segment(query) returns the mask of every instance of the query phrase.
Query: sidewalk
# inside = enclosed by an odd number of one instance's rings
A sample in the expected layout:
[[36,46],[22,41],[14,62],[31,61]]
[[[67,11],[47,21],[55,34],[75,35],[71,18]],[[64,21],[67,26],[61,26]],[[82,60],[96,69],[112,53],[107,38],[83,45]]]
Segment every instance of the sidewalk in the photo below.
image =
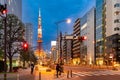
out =
[[34,80],[34,75],[30,73],[31,71],[31,69],[29,68],[25,69],[20,69],[18,73],[19,75],[19,79],[17,80]]
[[35,78],[35,80],[39,80],[40,77],[40,80],[66,80],[67,76],[66,78],[66,73],[62,73],[62,75],[60,75],[57,79],[56,75],[56,71],[52,69],[50,70],[52,71],[47,71],[45,70],[49,68],[47,67],[38,66],[39,68],[39,70],[35,70],[34,72]]
[[[7,80],[34,80],[34,75],[31,75],[30,72],[30,68],[26,68],[28,69],[19,69],[18,72],[7,73]],[[0,73],[0,80],[4,80],[4,73]]]
[[[30,73],[31,69],[30,71],[30,68],[24,69],[19,69],[18,72],[14,73],[7,73],[7,80],[68,80],[67,77],[67,72],[62,73],[57,79],[56,75],[56,71],[52,69],[50,70],[52,71],[47,71],[45,70],[49,68],[47,67],[45,67],[39,66],[39,70],[35,70],[35,68],[33,74]],[[4,80],[4,74],[2,73],[0,73],[0,80]],[[73,78],[69,78],[69,80],[70,80]],[[74,76],[73,77],[74,79]]]

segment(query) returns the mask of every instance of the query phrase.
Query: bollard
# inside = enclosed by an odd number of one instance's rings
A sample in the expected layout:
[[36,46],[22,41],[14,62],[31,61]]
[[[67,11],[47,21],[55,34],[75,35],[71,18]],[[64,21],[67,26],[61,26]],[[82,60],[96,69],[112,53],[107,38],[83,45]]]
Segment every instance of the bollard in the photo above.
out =
[[67,71],[67,78],[69,78],[69,71]]
[[71,79],[72,77],[72,69],[70,73],[71,73]]
[[19,74],[17,74],[17,80],[19,80]]
[[39,80],[41,80],[41,72],[39,72]]

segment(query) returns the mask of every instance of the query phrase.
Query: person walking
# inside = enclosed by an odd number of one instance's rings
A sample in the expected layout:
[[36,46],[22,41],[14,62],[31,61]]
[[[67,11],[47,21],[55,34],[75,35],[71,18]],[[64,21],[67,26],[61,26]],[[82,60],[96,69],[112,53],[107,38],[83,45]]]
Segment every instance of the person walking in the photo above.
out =
[[31,74],[33,74],[34,68],[34,64],[32,62],[31,64]]
[[56,66],[56,75],[58,79],[58,75],[61,74],[60,67],[60,65],[58,63]]

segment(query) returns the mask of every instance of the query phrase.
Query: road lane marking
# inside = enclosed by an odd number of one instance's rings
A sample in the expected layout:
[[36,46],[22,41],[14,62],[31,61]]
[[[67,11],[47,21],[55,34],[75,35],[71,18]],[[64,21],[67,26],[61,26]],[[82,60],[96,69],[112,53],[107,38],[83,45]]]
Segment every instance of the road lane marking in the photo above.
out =
[[108,75],[120,75],[120,72],[118,71],[96,71],[94,72],[73,72],[74,75],[79,76],[98,76],[105,75],[103,76]]

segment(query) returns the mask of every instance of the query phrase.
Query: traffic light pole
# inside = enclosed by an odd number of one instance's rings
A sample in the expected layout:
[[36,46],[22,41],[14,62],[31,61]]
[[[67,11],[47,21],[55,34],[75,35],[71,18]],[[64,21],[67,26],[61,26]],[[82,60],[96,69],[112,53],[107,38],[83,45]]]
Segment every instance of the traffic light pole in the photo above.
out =
[[[4,18],[4,80],[7,80],[7,76],[6,71],[7,73],[7,68],[6,61],[7,63],[6,58],[6,54],[7,56],[6,51],[6,38],[7,34],[6,33],[7,29],[6,26],[7,28],[6,22],[7,24],[7,13],[6,16]],[[5,4],[6,9],[7,8],[7,4]]]

